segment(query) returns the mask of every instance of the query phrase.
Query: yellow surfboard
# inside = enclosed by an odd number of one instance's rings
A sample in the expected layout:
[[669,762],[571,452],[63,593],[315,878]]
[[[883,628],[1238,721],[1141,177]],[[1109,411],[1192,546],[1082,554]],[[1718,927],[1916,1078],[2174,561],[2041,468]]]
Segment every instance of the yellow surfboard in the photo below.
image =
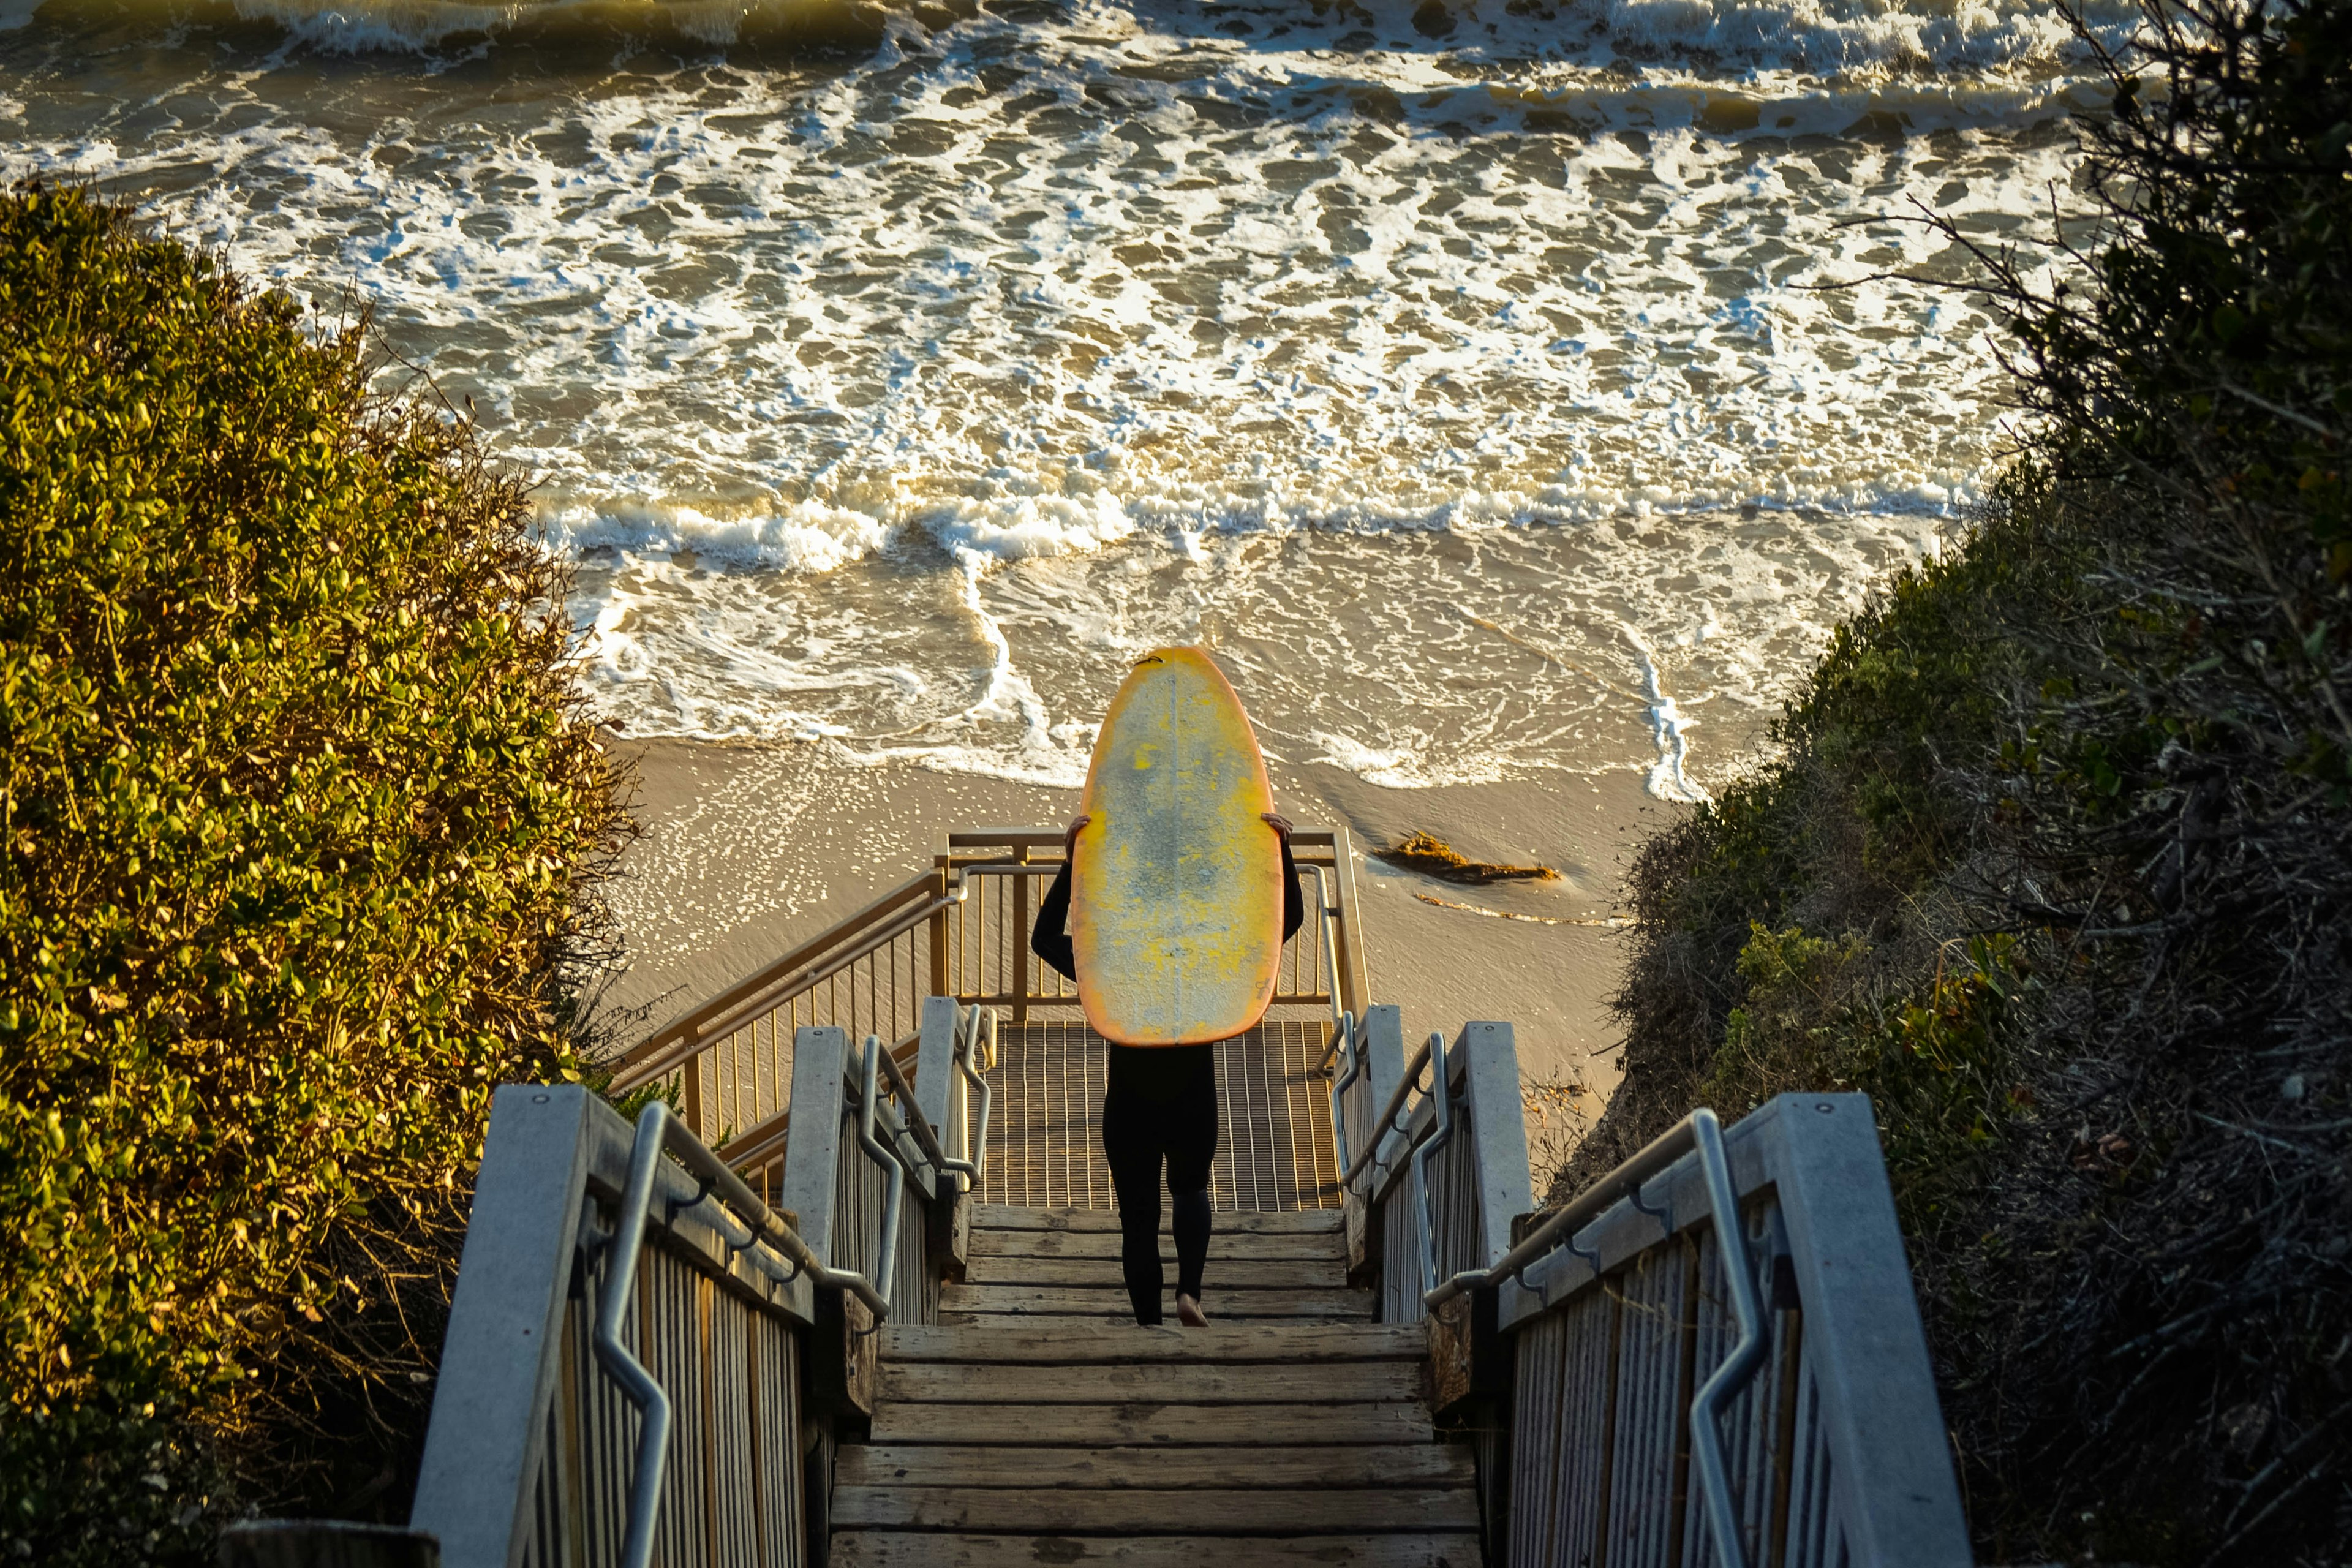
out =
[[1257,1024],[1273,996],[1281,944],[1280,839],[1261,816],[1274,808],[1264,760],[1240,700],[1215,664],[1199,648],[1160,649],[1137,662],[1109,705],[1093,754],[1081,810],[1091,818],[1074,847],[1069,924],[1081,1002],[1091,1027],[1113,1043],[1167,1047],[1226,1039]]

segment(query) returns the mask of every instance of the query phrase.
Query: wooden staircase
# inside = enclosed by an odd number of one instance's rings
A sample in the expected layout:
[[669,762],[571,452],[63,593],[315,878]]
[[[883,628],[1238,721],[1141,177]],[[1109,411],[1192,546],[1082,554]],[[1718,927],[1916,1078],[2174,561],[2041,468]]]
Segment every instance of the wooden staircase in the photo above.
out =
[[[1423,1328],[1372,1323],[1370,1293],[1346,1288],[1344,1242],[1337,1213],[1219,1214],[1204,1294],[1210,1329],[1137,1328],[1120,1282],[1114,1212],[982,1207],[976,1211],[967,1282],[943,1288],[940,1326],[885,1328],[870,1442],[840,1450],[832,1500],[833,1563],[839,1568],[1005,1568],[1040,1563],[1101,1563],[1139,1568],[1240,1564],[1474,1568],[1482,1561],[1470,1450],[1437,1439],[1424,1405]],[[1163,1236],[1164,1264],[1173,1290],[1173,1247]]]
[[[945,1325],[1010,1326],[1033,1320],[1136,1325],[1122,1281],[1118,1215],[1108,1209],[1034,1209],[980,1205],[975,1211],[965,1282],[942,1286],[939,1321]],[[1203,1289],[1213,1323],[1370,1321],[1375,1311],[1372,1292],[1346,1286],[1346,1245],[1336,1209],[1298,1212],[1217,1214]],[[1163,1233],[1161,1251],[1168,1294],[1163,1310],[1172,1324],[1176,1263],[1172,1239]]]

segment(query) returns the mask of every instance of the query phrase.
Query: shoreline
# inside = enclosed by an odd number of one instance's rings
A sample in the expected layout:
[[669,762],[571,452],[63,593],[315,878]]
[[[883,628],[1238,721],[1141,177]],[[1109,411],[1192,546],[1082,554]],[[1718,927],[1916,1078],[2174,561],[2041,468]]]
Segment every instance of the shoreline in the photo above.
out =
[[[1335,766],[1268,762],[1278,807],[1302,826],[1345,826],[1354,841],[1358,908],[1372,997],[1400,1005],[1408,1039],[1477,1018],[1511,1023],[1530,1100],[1567,1110],[1577,1129],[1596,1118],[1619,1083],[1618,1029],[1607,1005],[1621,972],[1620,929],[1609,923],[1626,858],[1638,839],[1689,808],[1648,798],[1638,770],[1401,790],[1371,784]],[[631,809],[644,828],[604,891],[619,924],[625,954],[596,1000],[614,1037],[632,1041],[877,898],[926,866],[953,827],[1059,826],[1075,814],[1079,793],[902,763],[876,767],[844,761],[819,743],[753,744],[606,733],[603,744],[636,783]],[[1558,879],[1470,886],[1391,867],[1369,855],[1417,831],[1434,834],[1474,860],[1546,864]],[[1552,1116],[1530,1107],[1531,1144],[1548,1136]]]

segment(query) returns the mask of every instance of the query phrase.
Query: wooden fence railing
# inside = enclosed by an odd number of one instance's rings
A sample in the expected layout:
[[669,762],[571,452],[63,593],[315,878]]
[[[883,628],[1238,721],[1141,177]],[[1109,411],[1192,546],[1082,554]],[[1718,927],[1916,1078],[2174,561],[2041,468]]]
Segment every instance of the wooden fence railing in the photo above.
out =
[[922,1009],[916,1032],[922,1090],[866,1041],[827,1026],[802,1029],[795,1054],[803,1134],[740,1179],[656,1102],[632,1126],[583,1086],[503,1085],[494,1099],[410,1526],[436,1541],[443,1568],[803,1568],[825,1562],[833,1453],[839,1437],[869,1423],[876,1405],[876,1325],[934,1323],[943,1278],[959,1277],[988,1101],[967,1095],[993,1025],[980,1012],[937,996]]
[[1516,1054],[1508,1025],[1469,1023],[1449,1048],[1440,1036],[1406,1058],[1395,1008],[1375,1007],[1346,1032],[1336,1081],[1353,1272],[1377,1290],[1382,1319],[1427,1322],[1434,1408],[1469,1438],[1476,1457],[1491,1563],[1524,1568],[1605,1563],[1726,1568],[1960,1568],[1972,1559],[1870,1101],[1859,1094],[1780,1096],[1726,1130],[1702,1110],[1559,1212],[1527,1215],[1528,1176]]
[[[943,995],[999,1010],[1018,1025],[1036,1010],[1076,1009],[1076,990],[1030,954],[1028,931],[1045,883],[1062,867],[1063,834],[1055,828],[955,831],[933,865],[870,905],[662,1026],[614,1063],[614,1093],[665,1081],[677,1087],[680,1115],[689,1129],[740,1165],[739,1152],[773,1152],[789,1121],[794,1035],[808,1027],[839,1027],[853,1040],[877,1034],[901,1065],[910,1065],[926,998]],[[1276,1011],[1361,1011],[1367,988],[1355,900],[1351,851],[1345,829],[1300,827],[1291,837],[1310,915],[1284,950],[1274,1004]]]

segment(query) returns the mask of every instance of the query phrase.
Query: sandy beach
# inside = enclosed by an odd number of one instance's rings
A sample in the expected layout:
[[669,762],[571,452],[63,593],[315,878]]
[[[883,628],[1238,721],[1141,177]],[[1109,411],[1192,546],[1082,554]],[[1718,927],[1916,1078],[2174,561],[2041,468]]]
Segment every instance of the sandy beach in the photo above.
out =
[[[1616,975],[1619,932],[1608,921],[1630,846],[1682,808],[1647,799],[1635,771],[1412,790],[1381,789],[1335,767],[1274,765],[1276,802],[1300,826],[1345,826],[1356,841],[1360,918],[1373,996],[1402,1006],[1408,1038],[1476,1018],[1511,1022],[1529,1084],[1578,1084],[1587,1092],[1578,1105],[1596,1111],[1616,1082],[1615,1036],[1606,1003]],[[921,869],[954,827],[1057,826],[1076,812],[1077,794],[903,764],[877,768],[843,762],[817,745],[746,745],[611,737],[607,744],[637,776],[636,811],[644,830],[608,891],[626,944],[626,961],[603,995],[615,1036],[635,1038]],[[1433,833],[1472,859],[1549,865],[1558,879],[1467,887],[1396,869],[1367,856],[1414,831]]]

